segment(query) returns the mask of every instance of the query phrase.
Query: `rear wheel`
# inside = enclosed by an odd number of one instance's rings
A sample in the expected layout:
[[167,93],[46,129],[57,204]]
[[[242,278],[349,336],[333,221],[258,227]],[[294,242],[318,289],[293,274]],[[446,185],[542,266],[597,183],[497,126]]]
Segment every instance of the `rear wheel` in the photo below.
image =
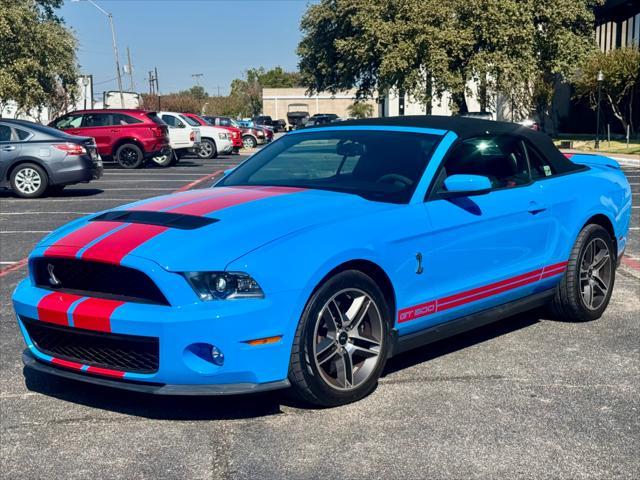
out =
[[218,154],[215,142],[210,139],[206,138],[201,141],[199,148],[197,150],[197,154],[200,159],[209,159],[216,158]]
[[606,309],[610,300],[615,280],[615,250],[611,236],[602,226],[595,224],[588,224],[580,233],[571,253],[565,274],[557,288],[556,293],[551,303],[552,314],[559,319],[569,321],[588,321],[600,318]]
[[10,181],[12,191],[17,195],[24,198],[36,198],[42,196],[47,189],[48,183],[48,176],[42,167],[32,163],[26,163],[18,166],[11,172]]
[[289,377],[294,393],[307,402],[323,406],[337,406],[361,399],[374,389],[385,363],[388,349],[390,317],[388,307],[380,290],[372,279],[359,271],[345,271],[329,279],[314,294],[308,302],[297,329],[293,345],[289,373]]
[[163,168],[169,167],[169,166],[173,164],[174,160],[174,153],[172,150],[171,152],[161,155],[154,157],[152,157],[152,161],[157,165]]
[[136,144],[123,144],[117,150],[115,156],[116,161],[122,168],[131,169],[139,168],[143,164],[144,156],[142,151]]

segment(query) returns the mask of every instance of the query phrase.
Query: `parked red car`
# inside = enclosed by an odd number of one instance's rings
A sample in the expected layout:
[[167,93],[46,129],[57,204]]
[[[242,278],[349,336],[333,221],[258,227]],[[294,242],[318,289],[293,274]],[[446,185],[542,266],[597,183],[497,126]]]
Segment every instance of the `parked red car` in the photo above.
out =
[[242,142],[244,148],[254,148],[258,145],[261,145],[267,142],[265,132],[260,128],[246,127],[238,123],[234,120],[228,117],[214,116],[204,116],[203,118],[211,124],[217,126],[227,127],[232,126],[241,130],[242,134]]
[[170,150],[167,125],[154,112],[142,110],[121,110],[101,109],[75,111],[58,118],[48,125],[73,135],[94,137],[99,154],[106,160],[114,160],[121,166],[128,169],[140,167],[146,158],[168,154]]
[[233,154],[239,154],[239,150],[243,147],[242,135],[242,131],[238,128],[231,125],[217,125],[213,122],[209,122],[204,118],[198,115],[189,113],[184,113],[184,115],[196,121],[201,125],[208,126],[214,126],[226,129],[228,131],[231,133],[231,138],[233,146]]

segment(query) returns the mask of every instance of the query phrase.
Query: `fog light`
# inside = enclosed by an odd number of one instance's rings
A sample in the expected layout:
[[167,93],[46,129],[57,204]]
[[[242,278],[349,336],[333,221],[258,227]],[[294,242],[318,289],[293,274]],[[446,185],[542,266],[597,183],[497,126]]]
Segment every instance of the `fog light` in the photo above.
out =
[[210,355],[211,353],[212,362],[218,366],[222,366],[224,362],[224,355],[220,349],[214,345],[212,345]]

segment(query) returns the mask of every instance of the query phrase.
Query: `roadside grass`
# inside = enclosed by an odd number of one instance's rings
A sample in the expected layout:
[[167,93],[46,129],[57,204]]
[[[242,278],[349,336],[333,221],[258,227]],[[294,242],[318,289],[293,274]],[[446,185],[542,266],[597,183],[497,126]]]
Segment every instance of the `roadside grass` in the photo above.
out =
[[561,141],[572,141],[573,145],[572,149],[587,152],[608,154],[640,154],[640,139],[631,139],[628,148],[625,140],[613,139],[610,142],[605,139],[600,141],[600,149],[596,150],[594,147],[594,136],[578,136],[555,138],[554,143],[559,147]]

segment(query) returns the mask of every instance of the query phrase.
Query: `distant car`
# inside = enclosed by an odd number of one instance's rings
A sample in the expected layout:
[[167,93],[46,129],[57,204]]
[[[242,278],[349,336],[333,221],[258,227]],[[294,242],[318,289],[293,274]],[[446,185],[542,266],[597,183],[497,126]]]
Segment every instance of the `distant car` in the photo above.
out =
[[254,148],[265,143],[267,138],[267,137],[263,129],[245,126],[229,117],[217,116],[204,116],[205,120],[206,120],[217,126],[233,126],[242,130],[242,137],[243,147],[249,149]]
[[269,143],[273,140],[274,132],[272,128],[265,126],[261,126],[256,124],[251,120],[238,120],[237,122],[238,124],[247,128],[251,128],[264,133],[265,143]]
[[335,114],[316,114],[309,118],[305,125],[305,127],[321,125],[328,124],[339,120],[339,116]]
[[[632,214],[632,190],[618,162],[600,155],[564,156],[546,135],[512,123],[420,115],[351,121],[289,133],[224,175],[214,187],[148,199],[78,219],[45,237],[29,255],[29,274],[12,293],[15,316],[26,345],[21,358],[28,368],[80,381],[140,392],[181,395],[213,395],[251,393],[289,387],[305,402],[328,407],[354,402],[374,391],[389,357],[527,311],[547,306],[554,320],[593,322],[604,314],[614,289],[616,270],[627,245]],[[556,363],[575,362],[583,366],[585,359],[559,342],[555,343]],[[466,352],[481,369],[504,369],[477,349]],[[539,352],[514,350],[515,361],[531,361]],[[568,328],[551,321],[548,331]],[[583,328],[596,334],[598,327],[590,322]],[[424,350],[413,358],[425,360]],[[543,341],[554,342],[553,332]]]
[[[202,115],[188,114],[184,114],[200,123],[202,125],[209,125],[226,130],[230,135],[232,145],[232,149],[231,153],[235,154],[239,154],[239,150],[243,147],[242,134],[242,130],[239,128],[230,124],[228,125],[216,125],[215,122],[214,117],[209,117]],[[212,120],[207,119],[211,118]]]
[[308,104],[291,104],[288,106],[287,119],[290,130],[294,130],[299,128],[303,128],[309,118],[309,109]]
[[175,112],[162,111],[157,113],[162,121],[168,125],[169,133],[170,145],[174,153],[173,157],[169,156],[168,157],[162,156],[154,158],[155,162],[162,166],[167,166],[178,161],[183,156],[189,153],[197,154],[201,140],[201,132],[197,125],[192,125],[181,113]]
[[95,180],[101,177],[103,169],[102,162],[93,138],[76,136],[72,136],[55,129],[31,122],[20,120],[0,119],[0,188],[9,188],[18,196],[26,198],[40,197],[47,192],[59,192],[67,185]]
[[274,122],[270,116],[262,115],[258,116],[254,116],[252,120],[256,125],[271,128],[274,132],[276,131],[276,127],[274,123]]
[[199,158],[206,159],[216,158],[219,154],[230,154],[233,150],[233,146],[231,134],[229,131],[222,127],[213,126],[197,115],[189,113],[184,113],[180,116],[192,126],[197,126],[200,131],[201,139],[199,146],[196,152]]
[[276,133],[280,131],[285,131],[287,126],[287,125],[286,121],[282,119],[278,119],[273,121],[274,125],[274,130]]
[[520,122],[519,123],[519,124],[537,131],[541,130],[539,123],[532,119],[526,119]]
[[87,136],[95,139],[99,153],[104,160],[114,160],[123,168],[131,169],[141,167],[145,159],[169,153],[170,147],[167,125],[157,116],[156,112],[141,110],[113,110],[95,109],[76,111],[69,113],[52,121],[49,126],[73,135]]

